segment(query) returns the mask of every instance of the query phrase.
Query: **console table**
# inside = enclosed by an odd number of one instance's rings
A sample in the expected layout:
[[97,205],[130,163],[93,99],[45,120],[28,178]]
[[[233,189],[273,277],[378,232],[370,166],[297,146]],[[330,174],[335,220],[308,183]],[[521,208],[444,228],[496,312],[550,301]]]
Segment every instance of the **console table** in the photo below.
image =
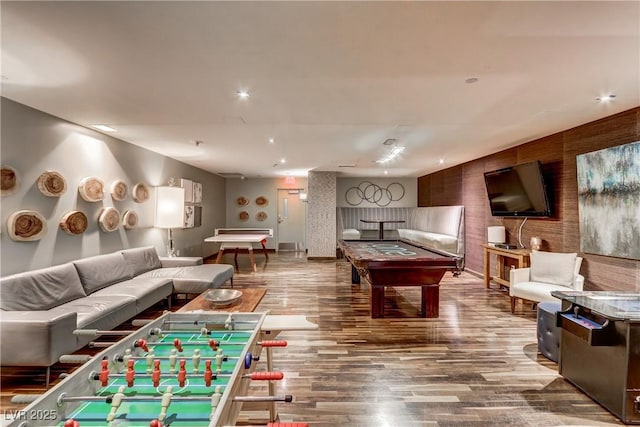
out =
[[[482,245],[484,249],[484,280],[486,288],[489,288],[492,280],[502,286],[510,287],[510,281],[502,278],[504,270],[504,258],[515,259],[517,263],[515,268],[524,268],[530,266],[530,249],[508,249],[500,248],[488,245]],[[497,276],[490,276],[491,269],[490,266],[491,254],[497,255]]]

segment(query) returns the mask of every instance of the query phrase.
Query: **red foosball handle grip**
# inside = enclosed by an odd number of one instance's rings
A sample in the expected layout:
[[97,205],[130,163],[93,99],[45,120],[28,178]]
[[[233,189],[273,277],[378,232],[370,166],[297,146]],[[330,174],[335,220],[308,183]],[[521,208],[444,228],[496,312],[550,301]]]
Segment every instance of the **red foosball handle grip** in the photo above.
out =
[[253,380],[281,380],[284,378],[284,374],[281,372],[254,372],[249,376]]
[[286,340],[268,340],[264,341],[261,341],[260,344],[263,348],[272,347],[287,347],[288,343]]
[[309,423],[287,423],[277,422],[267,423],[267,427],[309,427]]

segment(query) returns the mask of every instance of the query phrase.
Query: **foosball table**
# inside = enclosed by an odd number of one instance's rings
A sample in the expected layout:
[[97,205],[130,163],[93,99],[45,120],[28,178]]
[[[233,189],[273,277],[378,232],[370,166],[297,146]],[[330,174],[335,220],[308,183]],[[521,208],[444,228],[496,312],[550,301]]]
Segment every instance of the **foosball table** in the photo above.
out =
[[[22,411],[16,411],[14,420],[7,425],[11,427],[53,426],[70,427],[100,426],[107,427],[129,426],[214,427],[234,425],[245,402],[268,401],[292,401],[292,396],[246,396],[251,381],[272,381],[284,378],[282,372],[258,372],[255,367],[262,349],[286,346],[286,341],[259,341],[260,333],[266,314],[252,313],[200,312],[202,313],[167,313],[145,325],[99,353],[46,393],[38,397]],[[269,425],[303,426],[307,424],[289,424],[270,423]]]

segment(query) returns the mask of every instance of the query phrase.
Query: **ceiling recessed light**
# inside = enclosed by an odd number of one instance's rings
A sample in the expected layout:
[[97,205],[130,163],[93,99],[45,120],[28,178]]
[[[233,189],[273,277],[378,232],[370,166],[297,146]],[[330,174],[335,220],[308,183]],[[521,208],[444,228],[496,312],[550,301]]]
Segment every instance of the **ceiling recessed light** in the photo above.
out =
[[383,145],[391,145],[395,144],[397,140],[392,138],[389,138],[383,142]]
[[439,159],[439,164],[444,164],[444,159],[440,158],[442,159]]
[[237,95],[242,99],[246,99],[250,97],[251,95],[248,91],[244,90],[239,90],[241,91],[237,91]]
[[283,156],[280,160],[280,163],[284,164],[285,162],[286,164],[286,160]]
[[614,99],[617,96],[614,94],[608,94],[610,95],[606,95],[596,98],[597,101],[602,102],[608,102]]
[[472,78],[468,78],[464,81],[466,82],[464,83],[471,84],[478,82],[480,80],[477,78],[473,77]]
[[275,139],[273,138],[269,138],[268,141],[269,144],[273,144],[275,143]]
[[107,125],[101,124],[95,124],[90,126],[94,128],[100,130],[104,132],[116,132],[116,129],[113,128]]
[[388,170],[384,170],[384,175],[388,175]]

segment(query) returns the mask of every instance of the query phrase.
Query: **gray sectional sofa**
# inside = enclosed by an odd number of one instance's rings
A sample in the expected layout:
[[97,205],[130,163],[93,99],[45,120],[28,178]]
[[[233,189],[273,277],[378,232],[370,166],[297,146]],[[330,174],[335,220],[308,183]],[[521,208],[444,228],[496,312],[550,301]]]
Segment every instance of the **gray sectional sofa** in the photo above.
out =
[[75,335],[73,330],[80,329],[110,330],[158,302],[175,294],[198,294],[233,280],[233,266],[225,264],[203,264],[201,258],[159,258],[154,247],[141,247],[85,258],[59,265],[0,278],[0,362],[2,366],[36,366],[47,367],[47,384],[50,366],[57,362],[62,354],[70,354],[87,344],[92,338],[85,335]]

